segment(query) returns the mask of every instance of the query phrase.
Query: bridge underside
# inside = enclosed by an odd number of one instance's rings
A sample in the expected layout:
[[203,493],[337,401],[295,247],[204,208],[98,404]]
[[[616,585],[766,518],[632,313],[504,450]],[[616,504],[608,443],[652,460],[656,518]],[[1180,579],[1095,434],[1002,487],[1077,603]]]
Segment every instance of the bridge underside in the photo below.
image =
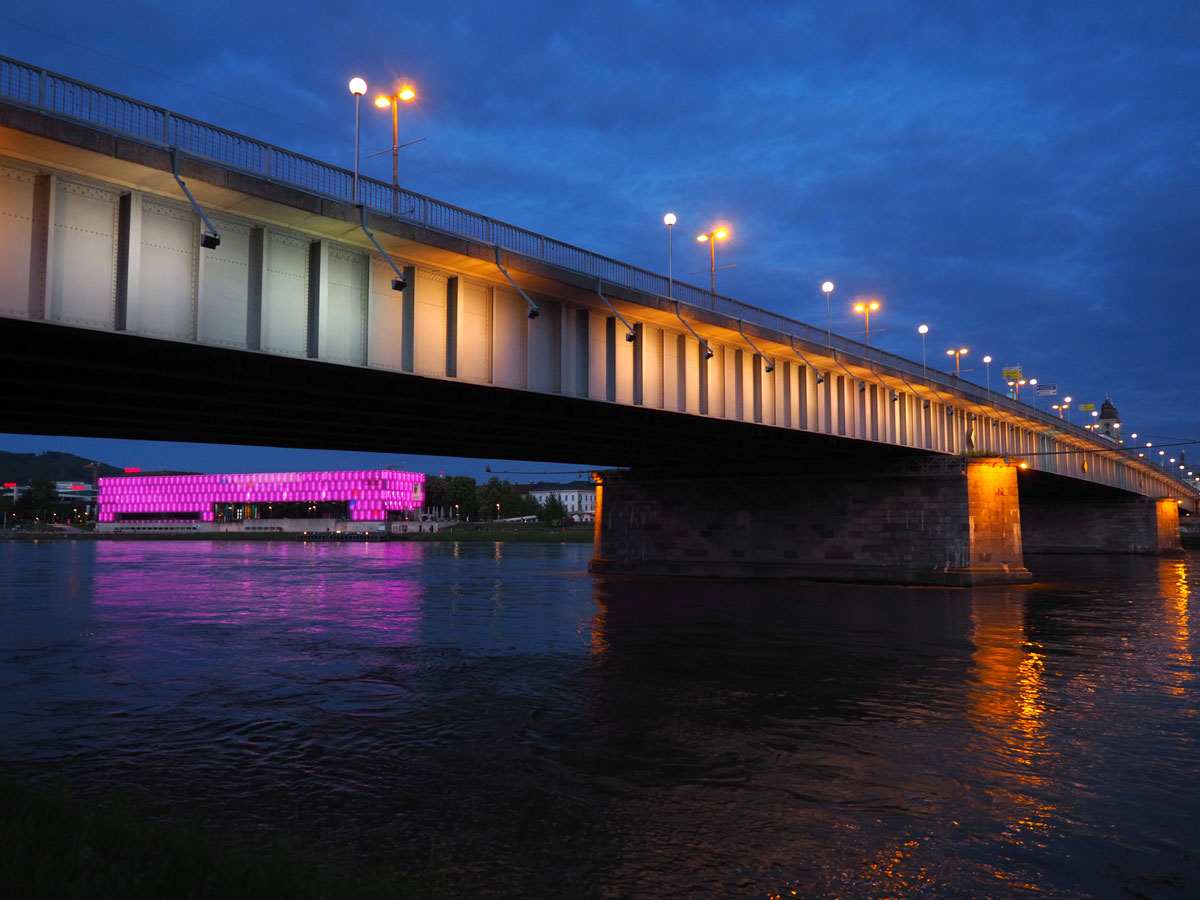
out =
[[829,436],[619,404],[602,404],[579,398],[438,379],[125,334],[0,318],[0,341],[6,361],[3,429],[11,432],[304,448],[470,456],[620,466],[653,466],[668,463],[745,464],[746,459],[797,464],[836,457],[869,463],[917,456],[913,449],[850,441]]

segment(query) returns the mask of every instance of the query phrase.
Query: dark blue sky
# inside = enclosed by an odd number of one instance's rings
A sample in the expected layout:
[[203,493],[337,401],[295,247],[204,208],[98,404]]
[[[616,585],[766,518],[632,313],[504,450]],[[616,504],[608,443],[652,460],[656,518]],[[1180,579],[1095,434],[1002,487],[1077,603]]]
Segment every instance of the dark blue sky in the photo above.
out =
[[[822,280],[834,280],[833,328],[847,334],[862,329],[849,310],[858,295],[878,296],[884,308],[872,318],[872,344],[920,360],[919,324],[929,324],[928,359],[940,366],[947,347],[968,346],[967,377],[984,382],[983,355],[991,354],[993,386],[1010,363],[1085,403],[1113,397],[1127,428],[1158,440],[1198,438],[1195,301],[1200,283],[1200,2],[855,2],[469,2],[102,4],[63,1],[41,9],[8,6],[0,16],[0,53],[348,167],[352,166],[354,102],[345,85],[354,74],[381,88],[404,76],[416,84],[421,100],[402,111],[401,140],[426,139],[402,151],[400,182],[412,189],[655,271],[666,271],[665,211],[677,213],[675,271],[683,281],[707,282],[707,253],[693,236],[720,221],[733,233],[718,251],[720,293],[823,326]],[[64,449],[118,464],[221,470],[389,464],[482,475],[482,463],[411,456],[348,455],[0,436],[2,449]],[[390,115],[363,103],[363,155],[391,147]],[[362,161],[364,173],[390,179],[389,153]]]

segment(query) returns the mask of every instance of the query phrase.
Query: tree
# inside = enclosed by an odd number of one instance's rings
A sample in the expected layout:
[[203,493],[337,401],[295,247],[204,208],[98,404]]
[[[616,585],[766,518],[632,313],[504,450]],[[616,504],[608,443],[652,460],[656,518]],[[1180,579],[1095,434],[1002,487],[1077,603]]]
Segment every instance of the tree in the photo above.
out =
[[17,502],[17,507],[25,518],[38,518],[44,523],[47,519],[47,514],[50,507],[56,504],[58,499],[53,482],[45,480],[33,480],[30,489],[21,494]]
[[477,491],[475,479],[465,476],[454,476],[446,480],[446,502],[447,514],[460,518],[467,518],[476,514],[477,500]]
[[545,524],[552,525],[560,525],[565,521],[567,513],[566,507],[557,494],[551,494],[539,510],[539,520]]
[[501,482],[496,476],[492,476],[485,484],[477,489],[477,514],[479,518],[493,520],[531,514],[529,505],[532,501],[520,495],[508,480]]
[[426,474],[424,485],[424,508],[427,512],[440,518],[445,514],[447,491],[447,482],[443,477]]

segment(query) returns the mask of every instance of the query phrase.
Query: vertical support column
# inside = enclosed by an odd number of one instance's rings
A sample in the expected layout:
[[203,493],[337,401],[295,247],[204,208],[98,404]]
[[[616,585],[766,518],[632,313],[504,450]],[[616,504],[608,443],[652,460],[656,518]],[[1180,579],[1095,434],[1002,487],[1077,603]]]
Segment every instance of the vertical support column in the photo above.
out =
[[616,318],[611,316],[605,318],[605,398],[610,402],[615,402],[617,398],[617,375],[616,368],[617,362],[616,339]]
[[[733,392],[733,418],[739,421],[745,421],[745,385],[743,381],[745,374],[745,364],[742,349],[733,350],[733,361],[732,372],[730,372],[730,366],[726,365],[725,396],[730,395],[731,387]],[[726,401],[726,416],[728,413],[728,401]],[[728,374],[732,374],[733,378],[728,378]]]
[[446,373],[448,377],[457,378],[458,374],[458,338],[462,325],[462,286],[460,277],[454,276],[447,279],[446,289],[447,293],[446,314]]
[[676,409],[681,412],[687,412],[687,353],[688,345],[687,336],[679,333],[675,336],[676,346],[676,366],[677,404]]
[[779,400],[782,416],[778,418],[777,422],[785,427],[796,427],[792,414],[793,379],[792,370],[792,365],[788,360],[781,363],[782,383]]
[[415,364],[415,317],[416,269],[412,265],[403,267],[404,278],[406,285],[402,293],[402,323],[401,370],[405,372],[413,372]]
[[328,276],[328,244],[323,241],[313,241],[309,246],[309,271],[307,303],[306,355],[310,359],[319,359],[321,327],[320,314],[323,296],[327,292],[326,283]]
[[116,295],[113,326],[115,331],[126,331],[128,323],[128,309],[132,303],[135,307],[139,302],[141,262],[142,228],[142,196],[138,191],[121,195],[118,205]]
[[575,337],[576,343],[576,395],[586,399],[589,395],[590,348],[589,331],[589,325],[590,315],[588,309],[579,309],[575,313],[576,323]]
[[29,291],[27,301],[28,317],[33,321],[44,319],[49,302],[51,259],[53,251],[52,228],[56,180],[55,175],[39,175],[35,177],[31,229],[32,227],[29,279]]
[[250,229],[248,241],[248,266],[246,344],[248,350],[256,351],[261,349],[264,264],[265,230],[259,227]]
[[796,365],[797,376],[796,383],[797,393],[795,409],[797,427],[804,430],[819,430],[816,421],[816,412],[817,408],[816,395],[817,387],[815,379],[817,374],[806,365]]
[[756,353],[752,358],[752,391],[753,421],[758,424],[763,422],[763,367],[761,358]]
[[644,375],[645,333],[643,323],[639,322],[634,325],[633,358],[633,405],[644,405]]
[[698,366],[698,389],[699,411],[701,415],[709,415],[709,371],[708,366],[710,362],[704,351],[704,346],[697,342]]

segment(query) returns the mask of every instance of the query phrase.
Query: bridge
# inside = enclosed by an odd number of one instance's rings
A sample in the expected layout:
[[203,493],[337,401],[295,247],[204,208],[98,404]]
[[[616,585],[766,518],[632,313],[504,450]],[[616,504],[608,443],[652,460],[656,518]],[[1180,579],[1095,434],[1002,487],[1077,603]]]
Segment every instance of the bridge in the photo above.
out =
[[587,459],[629,471],[602,473],[594,566],[597,571],[818,577],[961,584],[1028,580],[1027,549],[1159,553],[1179,548],[1178,514],[1197,512],[1196,488],[1117,444],[1012,399],[826,331],[372,179],[360,178],[357,204],[352,172],[7,58],[0,58],[0,346],[4,347],[6,429],[20,432],[570,461]]

